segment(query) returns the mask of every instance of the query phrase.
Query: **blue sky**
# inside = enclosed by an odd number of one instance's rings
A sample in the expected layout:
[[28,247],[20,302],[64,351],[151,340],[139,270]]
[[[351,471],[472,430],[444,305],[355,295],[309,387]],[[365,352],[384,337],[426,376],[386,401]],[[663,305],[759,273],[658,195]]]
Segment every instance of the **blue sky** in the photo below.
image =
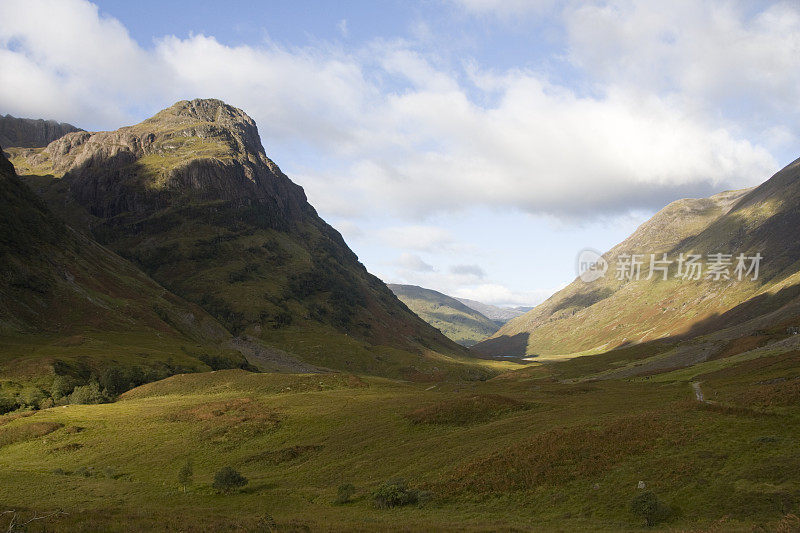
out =
[[575,277],[575,255],[586,246],[604,251],[629,235],[643,220],[672,200],[756,185],[797,156],[800,73],[800,9],[795,2],[609,0],[605,1],[501,0],[427,0],[419,2],[192,2],[48,0],[5,0],[0,6],[0,113],[65,120],[87,129],[112,129],[139,121],[182,98],[216,97],[243,109],[256,120],[267,154],[304,189],[321,215],[339,230],[370,271],[387,281],[416,284],[501,305],[535,304]]

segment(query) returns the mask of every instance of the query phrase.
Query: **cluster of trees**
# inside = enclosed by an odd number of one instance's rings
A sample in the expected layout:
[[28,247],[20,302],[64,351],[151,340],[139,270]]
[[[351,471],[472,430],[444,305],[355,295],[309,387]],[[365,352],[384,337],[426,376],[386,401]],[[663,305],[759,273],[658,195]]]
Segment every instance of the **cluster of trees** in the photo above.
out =
[[0,415],[20,409],[44,409],[59,405],[74,404],[94,404],[110,402],[126,391],[143,384],[163,379],[180,371],[186,371],[187,369],[166,366],[160,367],[147,367],[110,365],[95,373],[89,374],[89,378],[66,374],[56,374],[50,384],[43,383],[22,385],[13,383],[6,383],[0,391]]

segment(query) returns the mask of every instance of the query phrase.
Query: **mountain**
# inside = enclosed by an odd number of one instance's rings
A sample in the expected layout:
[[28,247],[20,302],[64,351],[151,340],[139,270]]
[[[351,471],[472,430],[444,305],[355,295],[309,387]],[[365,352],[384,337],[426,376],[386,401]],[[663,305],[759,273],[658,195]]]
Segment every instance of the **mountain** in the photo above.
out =
[[460,302],[470,308],[480,313],[496,323],[500,326],[504,324],[513,318],[520,316],[534,308],[521,306],[515,307],[500,307],[465,298],[455,298]]
[[295,184],[266,156],[254,121],[242,111],[218,100],[199,99],[179,102],[139,124],[110,132],[71,132],[42,148],[9,149],[14,164],[28,182],[66,222],[129,260],[171,292],[205,309],[238,338],[255,339],[269,348],[318,366],[424,380],[450,370],[473,372],[468,353],[408,310],[380,280],[368,273],[338,233],[318,216],[299,185]]
[[129,262],[64,224],[17,176],[8,160],[0,153],[0,268],[0,365],[4,379],[51,374],[55,373],[87,377],[111,365],[137,365],[162,377],[178,372],[247,366],[244,357],[234,350],[219,348],[220,343],[231,336],[222,325],[198,307],[168,292]]
[[[630,237],[603,255],[609,266],[605,277],[589,283],[578,279],[533,310],[509,322],[489,339],[474,348],[481,353],[495,355],[559,355],[603,352],[617,347],[655,341],[671,343],[713,334],[718,345],[695,343],[697,361],[710,357],[729,344],[753,335],[785,335],[786,328],[798,325],[800,310],[800,245],[795,229],[800,223],[800,163],[798,159],[757,188],[726,192],[704,199],[683,199],[670,204],[637,229]],[[706,269],[716,253],[731,254],[728,270],[731,279],[706,279],[710,271],[705,270],[699,281],[676,277],[680,255],[699,254]],[[762,257],[758,279],[752,280],[752,274],[739,281],[734,273],[737,256],[754,257],[759,252]],[[642,254],[641,279],[618,279],[621,265],[625,274],[632,254]],[[664,252],[671,261],[666,281],[661,270],[656,270],[650,280],[650,254],[662,260]]]
[[51,120],[17,118],[10,115],[0,116],[0,145],[5,148],[18,147],[42,147],[70,132],[83,131],[71,124],[61,123]]
[[420,317],[454,341],[464,346],[471,346],[489,336],[496,331],[498,326],[486,316],[464,304],[459,300],[433,290],[411,285],[389,284],[388,286],[401,301]]

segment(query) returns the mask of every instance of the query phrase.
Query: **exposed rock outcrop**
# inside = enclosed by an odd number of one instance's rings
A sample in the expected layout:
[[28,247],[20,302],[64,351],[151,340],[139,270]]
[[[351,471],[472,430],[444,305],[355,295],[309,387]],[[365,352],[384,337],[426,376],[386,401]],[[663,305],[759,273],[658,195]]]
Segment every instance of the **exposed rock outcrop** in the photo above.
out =
[[52,120],[17,118],[10,115],[0,116],[0,145],[6,148],[17,147],[31,148],[48,146],[46,145],[70,132],[82,131],[71,124],[57,122]]

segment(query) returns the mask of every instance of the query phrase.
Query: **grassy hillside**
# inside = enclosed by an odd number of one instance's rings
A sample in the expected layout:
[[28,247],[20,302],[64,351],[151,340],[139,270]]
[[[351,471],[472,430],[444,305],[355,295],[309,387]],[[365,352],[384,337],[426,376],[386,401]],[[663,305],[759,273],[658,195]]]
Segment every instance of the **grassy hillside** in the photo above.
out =
[[388,286],[400,300],[425,321],[440,331],[450,339],[464,346],[471,346],[489,336],[497,330],[497,326],[495,322],[456,299],[436,291],[410,285],[389,284]]
[[[487,354],[557,355],[602,352],[618,346],[669,338],[679,340],[745,324],[774,311],[783,311],[771,319],[796,325],[796,298],[800,291],[800,245],[789,229],[800,221],[800,164],[794,162],[756,189],[724,193],[705,199],[680,200],[668,206],[643,225],[630,237],[605,254],[609,269],[605,278],[587,284],[579,279],[532,311],[511,321],[476,349]],[[677,264],[673,263],[666,281],[659,271],[648,281],[650,254],[663,254],[676,261],[681,254],[701,254],[705,263],[709,254],[718,253],[754,255],[759,252],[763,257],[758,281],[736,280],[730,267],[732,279],[718,281],[706,279],[690,280],[676,278]],[[644,258],[640,280],[620,280],[615,276],[622,254],[641,254]],[[752,322],[752,328],[740,333],[746,335],[762,327]]]
[[170,291],[203,308],[236,335],[250,337],[314,365],[414,379],[438,379],[446,373],[485,375],[470,363],[468,353],[408,310],[380,280],[369,274],[338,233],[318,216],[300,187],[290,181],[264,153],[254,121],[243,112],[216,100],[182,101],[139,124],[111,132],[68,134],[43,149],[11,149],[12,159],[31,185],[62,218],[129,260]]
[[[443,383],[435,387],[343,374],[311,375],[261,374],[232,371],[177,376],[132,390],[114,404],[47,409],[0,418],[0,501],[24,517],[64,510],[41,523],[48,531],[199,530],[332,531],[475,531],[498,530],[642,531],[645,519],[630,510],[633,500],[650,491],[668,509],[655,529],[690,531],[793,531],[800,508],[800,467],[796,452],[800,418],[800,351],[794,346],[750,351],[681,371],[662,373],[648,379],[583,379],[615,368],[622,359],[641,360],[647,353],[608,354],[534,366],[480,383]],[[422,498],[415,504],[388,509],[377,508],[372,495],[385,481],[400,477]],[[248,485],[225,496],[211,487],[215,472],[229,465],[248,477]],[[189,460],[194,476],[184,492],[177,473]],[[347,503],[335,504],[339,486],[353,484],[353,496]],[[709,404],[697,401],[693,382],[699,384]]]

